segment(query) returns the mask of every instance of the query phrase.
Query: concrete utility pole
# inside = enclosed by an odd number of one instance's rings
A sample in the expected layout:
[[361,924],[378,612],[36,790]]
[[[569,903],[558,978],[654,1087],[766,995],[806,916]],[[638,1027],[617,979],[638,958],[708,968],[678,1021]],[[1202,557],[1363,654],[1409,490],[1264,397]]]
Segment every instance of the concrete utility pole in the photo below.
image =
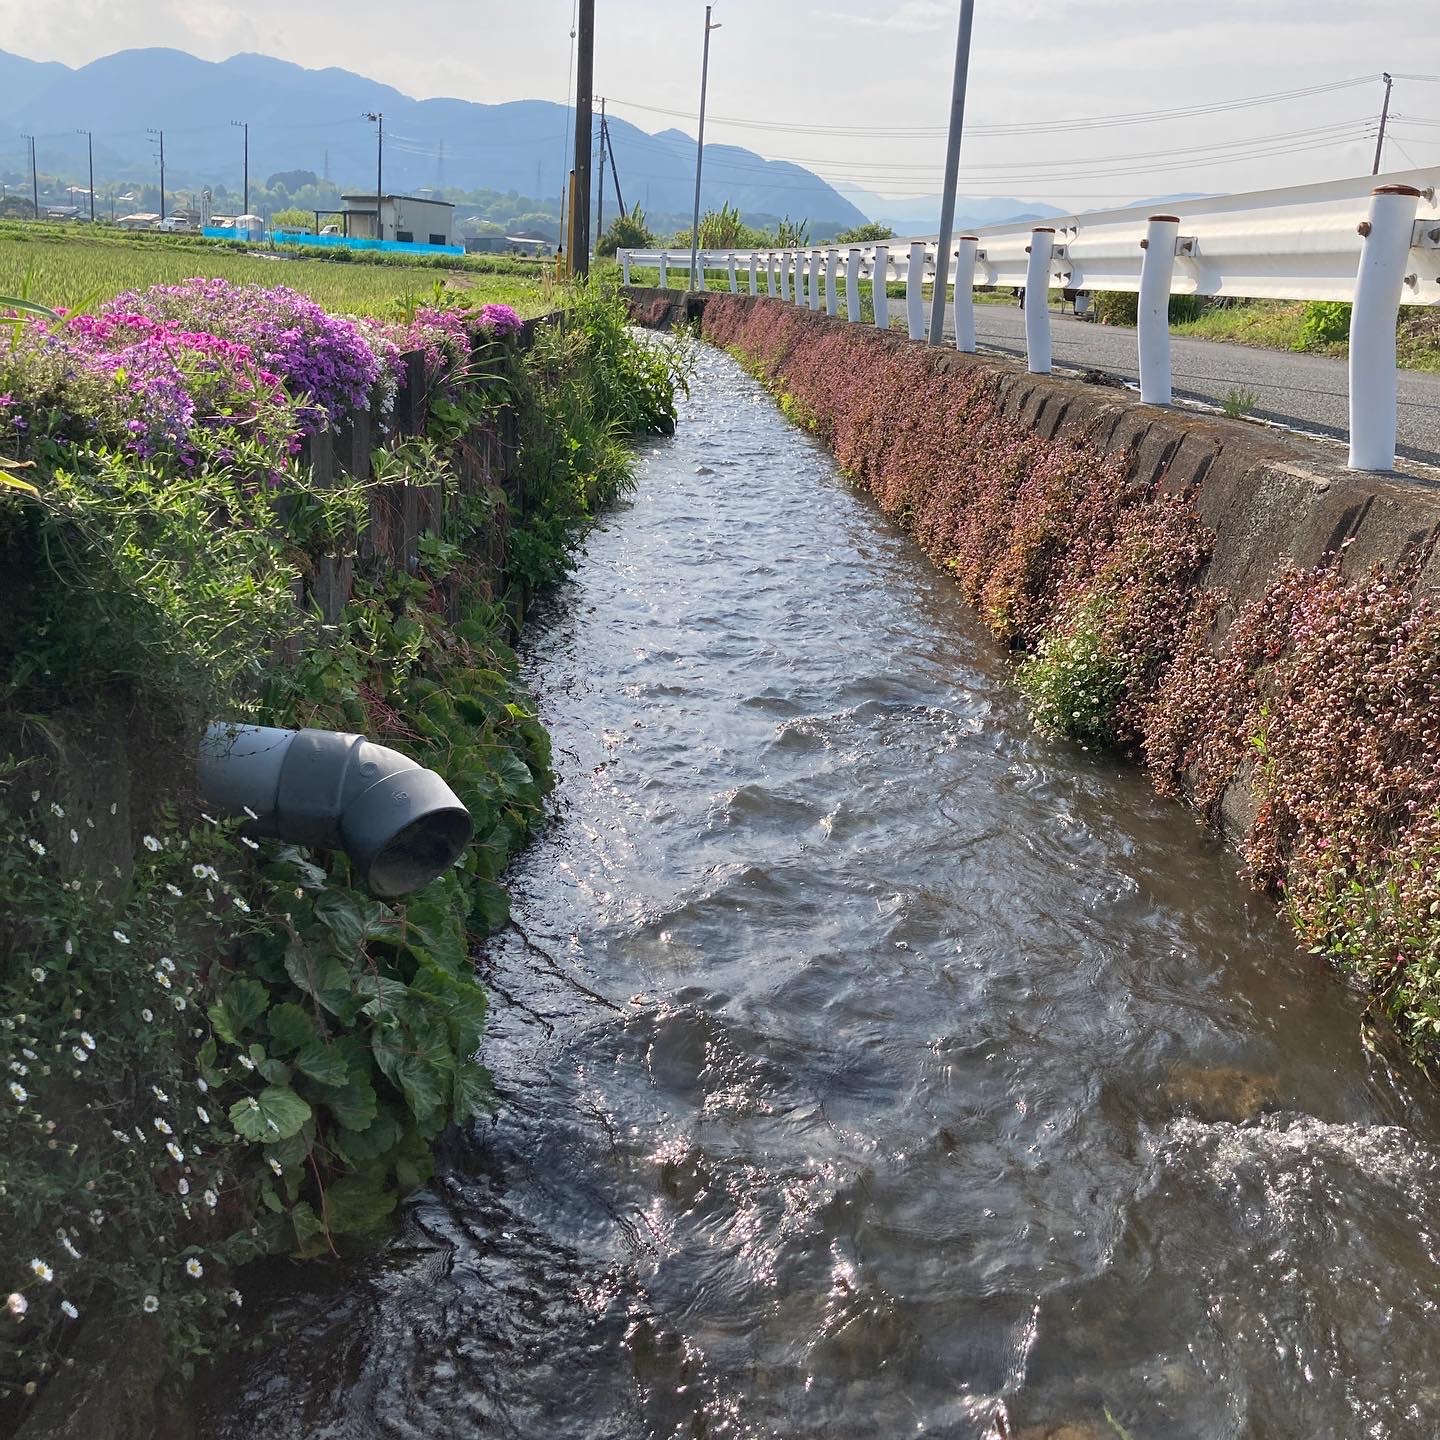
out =
[[159,219],[163,222],[166,217],[165,184],[164,130],[147,127],[147,133],[158,136],[159,144],[159,184],[160,188],[159,211]]
[[377,173],[376,196],[376,228],[375,237],[377,242],[383,239],[383,112],[365,112],[363,117],[377,124]]
[[87,138],[87,146],[89,166],[89,177],[90,223],[95,224],[95,200],[93,150],[93,136],[91,130],[77,129],[76,134],[84,134]]
[[34,211],[34,218],[39,220],[38,187],[38,173],[36,167],[35,136],[22,133],[21,138],[29,141],[30,156],[32,175],[32,200]]
[[248,122],[231,120],[231,126],[237,128],[241,128],[243,132],[243,187],[242,214],[249,215],[248,148]]
[[579,0],[575,111],[574,159],[574,184],[570,230],[572,245],[570,268],[572,276],[588,276],[590,250],[589,232],[591,189],[594,31],[595,25],[595,0]]
[[595,246],[597,250],[603,234],[603,216],[606,152],[606,136],[605,97],[600,98],[600,128],[597,146],[599,158],[599,170],[596,191],[596,203]]
[[713,6],[706,4],[698,128],[696,172],[692,228],[692,244],[688,288],[693,291],[696,287],[699,243],[699,233],[705,114],[708,79],[708,57],[711,31],[722,27],[717,24],[712,24],[711,17]]
[[1392,76],[1388,73],[1382,73],[1385,89],[1374,160],[1372,167],[1372,174],[1379,174],[1393,81]]
[[934,346],[942,343],[956,194],[974,10],[973,0],[962,0],[960,12],[940,225],[936,258],[936,276],[933,294],[929,341]]

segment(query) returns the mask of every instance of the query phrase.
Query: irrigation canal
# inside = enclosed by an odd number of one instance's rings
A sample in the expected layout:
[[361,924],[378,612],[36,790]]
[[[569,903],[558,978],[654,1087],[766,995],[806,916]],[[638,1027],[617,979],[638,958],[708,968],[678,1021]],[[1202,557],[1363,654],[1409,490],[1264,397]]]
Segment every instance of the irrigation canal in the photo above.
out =
[[1135,774],[1032,732],[1001,656],[946,581],[839,476],[830,458],[725,356],[707,350],[676,436],[647,449],[636,498],[592,534],[577,572],[528,635],[527,667],[557,745],[559,815],[514,873],[516,926],[483,959],[494,1007],[486,1054],[501,1100],[496,1120],[452,1144],[391,1246],[355,1266],[273,1282],[284,1337],[210,1386],[204,1434],[239,1437],[577,1437],[1023,1437],[1032,1440],[1332,1440],[1440,1434],[1440,1110],[1422,1082],[1362,1044],[1356,1000],[1236,878],[1233,860]]

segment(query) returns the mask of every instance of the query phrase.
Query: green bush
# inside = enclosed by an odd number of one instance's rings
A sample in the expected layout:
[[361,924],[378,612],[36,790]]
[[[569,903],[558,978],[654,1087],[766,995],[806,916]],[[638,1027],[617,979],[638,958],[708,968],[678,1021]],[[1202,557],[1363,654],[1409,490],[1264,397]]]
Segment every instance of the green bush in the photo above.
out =
[[1347,342],[1349,337],[1352,306],[1348,302],[1318,301],[1306,305],[1301,321],[1299,340],[1296,348],[1303,350],[1316,350]]

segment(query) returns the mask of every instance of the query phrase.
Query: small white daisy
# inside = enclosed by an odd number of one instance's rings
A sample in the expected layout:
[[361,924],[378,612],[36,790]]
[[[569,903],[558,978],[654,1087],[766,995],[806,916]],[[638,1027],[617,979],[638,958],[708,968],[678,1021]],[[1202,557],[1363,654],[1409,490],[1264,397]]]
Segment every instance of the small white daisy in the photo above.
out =
[[44,845],[38,840],[34,838],[27,838],[27,845],[36,855],[42,857],[47,853]]
[[82,1031],[80,1035],[80,1039],[83,1046],[88,1050],[93,1052],[96,1048],[96,1042],[89,1032]]
[[218,1196],[215,1191],[211,1189],[204,1190],[203,1198],[205,1203],[209,1209],[214,1210],[218,1203]]
[[119,943],[123,945],[128,945],[131,943],[129,937],[123,932],[118,929],[112,930],[113,938]]
[[241,897],[234,897],[232,902],[235,908],[241,912],[247,914],[251,913],[249,905]]
[[42,967],[32,967],[31,974],[32,979],[37,983],[43,983],[47,977],[47,973]]
[[155,837],[151,835],[144,835],[143,840],[144,846],[153,853],[161,850],[162,846],[160,841]]
[[166,891],[174,897],[179,898],[183,898],[183,892],[173,883],[167,882],[165,886]]
[[65,814],[64,810],[57,802],[51,802],[49,808],[52,814],[57,818],[63,818]]
[[28,1098],[28,1092],[17,1082],[10,1082],[8,1086],[9,1093],[16,1102],[22,1104],[26,1102]]
[[204,1273],[203,1264],[197,1259],[193,1257],[186,1261],[185,1268],[186,1272],[191,1278],[198,1279],[202,1277]]
[[177,1012],[182,1012],[186,1009],[187,1003],[186,999],[182,996],[177,995],[173,997],[173,1003]]
[[67,1234],[61,1233],[58,1238],[60,1243],[70,1257],[75,1260],[79,1260],[83,1257]]
[[28,1311],[28,1302],[23,1294],[17,1292],[13,1292],[8,1295],[6,1302],[6,1309],[9,1314],[17,1318],[21,1317]]
[[203,1078],[199,1078],[196,1082],[197,1087],[201,1093],[208,1093],[208,1084]]
[[163,1135],[169,1136],[174,1133],[172,1128],[162,1117],[155,1117],[152,1123],[157,1131]]
[[141,1012],[143,1022],[150,1023],[154,1020],[153,1012],[148,1008],[144,1008]]
[[152,1086],[152,1093],[159,1102],[164,1103],[169,1103],[169,1098],[167,1093],[157,1086]]
[[169,956],[161,956],[157,962],[158,966],[167,973],[173,974],[176,969],[175,963]]
[[242,1306],[243,1302],[241,1293],[237,1290],[232,1289],[228,1293],[226,1298],[230,1303],[238,1308]]
[[33,1258],[30,1263],[30,1270],[43,1282],[48,1283],[53,1280],[53,1270],[43,1261],[37,1258]]
[[178,1192],[183,1196],[188,1195],[190,1188],[188,1180],[182,1176],[177,1183]]
[[245,836],[242,835],[238,837],[242,844],[253,850],[258,851],[260,847],[257,842]]
[[71,1052],[77,1062],[82,1063],[88,1060],[90,1052],[79,1046],[74,1046]]
[[73,1320],[78,1318],[79,1312],[77,1308],[67,1300],[61,1302],[60,1307],[63,1313],[69,1318]]
[[173,1140],[166,1143],[166,1150],[177,1164],[184,1162],[184,1152]]
[[78,845],[79,841],[79,835],[77,830],[72,827],[69,831],[69,837],[72,845]]
[[275,1175],[279,1176],[283,1174],[283,1168],[281,1162],[271,1156],[268,1163]]
[[195,1108],[197,1115],[203,1124],[210,1124],[210,1117],[208,1111],[202,1106],[197,1105]]
[[157,1297],[153,1295],[146,1295],[142,1302],[142,1310],[147,1314],[153,1314],[159,1309],[159,1301]]

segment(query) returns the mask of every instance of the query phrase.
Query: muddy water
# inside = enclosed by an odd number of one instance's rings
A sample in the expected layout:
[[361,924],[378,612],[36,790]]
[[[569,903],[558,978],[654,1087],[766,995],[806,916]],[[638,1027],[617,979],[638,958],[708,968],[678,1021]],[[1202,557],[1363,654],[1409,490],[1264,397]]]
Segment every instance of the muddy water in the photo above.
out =
[[1235,878],[1233,860],[1133,774],[1031,732],[998,654],[951,589],[727,358],[709,353],[674,438],[647,450],[635,499],[592,535],[577,573],[530,632],[527,666],[558,748],[559,813],[515,874],[517,927],[483,958],[495,1008],[486,1054],[503,1101],[496,1119],[454,1142],[396,1242],[371,1261],[252,1297],[281,1315],[282,1338],[215,1388],[208,1433],[229,1437],[970,1437],[1307,1440],[1440,1435],[1440,1128],[1431,1094],[1364,1044],[1356,1001]]

